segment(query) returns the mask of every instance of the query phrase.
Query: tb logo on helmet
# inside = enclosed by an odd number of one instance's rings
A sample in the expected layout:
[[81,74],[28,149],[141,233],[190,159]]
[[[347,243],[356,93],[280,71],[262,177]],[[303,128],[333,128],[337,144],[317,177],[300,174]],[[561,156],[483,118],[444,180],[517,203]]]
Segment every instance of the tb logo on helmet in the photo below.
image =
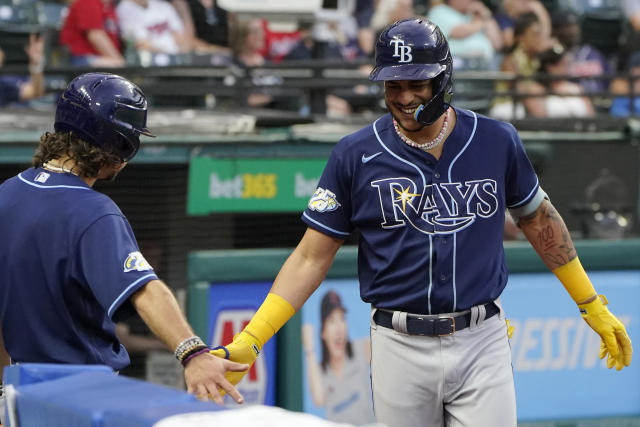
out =
[[412,49],[411,46],[404,44],[404,40],[397,39],[393,39],[389,42],[394,46],[394,52],[393,57],[401,58],[397,61],[400,63],[404,63],[411,62],[413,58],[411,53]]

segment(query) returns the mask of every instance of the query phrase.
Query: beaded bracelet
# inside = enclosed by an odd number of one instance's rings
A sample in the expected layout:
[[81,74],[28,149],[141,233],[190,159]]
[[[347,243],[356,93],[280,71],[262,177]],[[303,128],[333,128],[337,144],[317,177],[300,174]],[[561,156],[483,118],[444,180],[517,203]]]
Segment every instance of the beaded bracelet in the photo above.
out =
[[181,362],[184,368],[185,367],[186,367],[188,362],[195,357],[206,352],[208,352],[212,350],[208,347],[204,347],[197,350],[193,351],[186,355],[184,359]]
[[197,348],[200,349],[206,346],[204,342],[197,336],[192,336],[182,341],[177,347],[174,352],[175,357],[182,362],[188,353]]

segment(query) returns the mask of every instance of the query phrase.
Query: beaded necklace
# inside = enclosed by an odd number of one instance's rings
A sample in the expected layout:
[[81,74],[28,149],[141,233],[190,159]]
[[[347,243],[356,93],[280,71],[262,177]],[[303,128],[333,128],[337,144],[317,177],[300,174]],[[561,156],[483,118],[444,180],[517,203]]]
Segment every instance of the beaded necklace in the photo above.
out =
[[72,171],[74,170],[52,164],[50,162],[46,162],[41,166],[45,169],[55,172],[66,173],[70,173],[74,175],[78,176],[78,174]]
[[414,141],[402,133],[399,129],[397,121],[393,119],[394,128],[399,137],[408,145],[422,150],[427,151],[436,147],[441,144],[443,140],[448,128],[449,118],[449,110],[447,110],[441,131],[439,133],[433,141],[428,141],[424,143],[420,144]]

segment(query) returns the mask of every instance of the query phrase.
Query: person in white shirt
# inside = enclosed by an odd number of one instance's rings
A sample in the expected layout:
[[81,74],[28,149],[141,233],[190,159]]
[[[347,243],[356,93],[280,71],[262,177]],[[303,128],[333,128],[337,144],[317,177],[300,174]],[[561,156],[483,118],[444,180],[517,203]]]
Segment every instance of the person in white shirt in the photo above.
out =
[[185,31],[183,23],[173,6],[169,2],[162,0],[123,0],[118,4],[116,11],[120,25],[121,36],[128,43],[134,42],[137,51],[145,51],[153,53],[175,54],[189,52],[191,48],[191,42]]

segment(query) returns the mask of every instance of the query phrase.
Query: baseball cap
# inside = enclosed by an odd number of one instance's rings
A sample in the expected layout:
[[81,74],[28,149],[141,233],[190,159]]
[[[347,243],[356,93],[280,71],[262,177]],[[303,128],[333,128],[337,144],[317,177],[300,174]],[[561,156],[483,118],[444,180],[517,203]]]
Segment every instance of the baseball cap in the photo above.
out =
[[324,324],[325,319],[330,315],[333,310],[339,308],[346,312],[346,309],[342,303],[340,296],[333,290],[329,290],[323,297],[321,303],[321,324]]

